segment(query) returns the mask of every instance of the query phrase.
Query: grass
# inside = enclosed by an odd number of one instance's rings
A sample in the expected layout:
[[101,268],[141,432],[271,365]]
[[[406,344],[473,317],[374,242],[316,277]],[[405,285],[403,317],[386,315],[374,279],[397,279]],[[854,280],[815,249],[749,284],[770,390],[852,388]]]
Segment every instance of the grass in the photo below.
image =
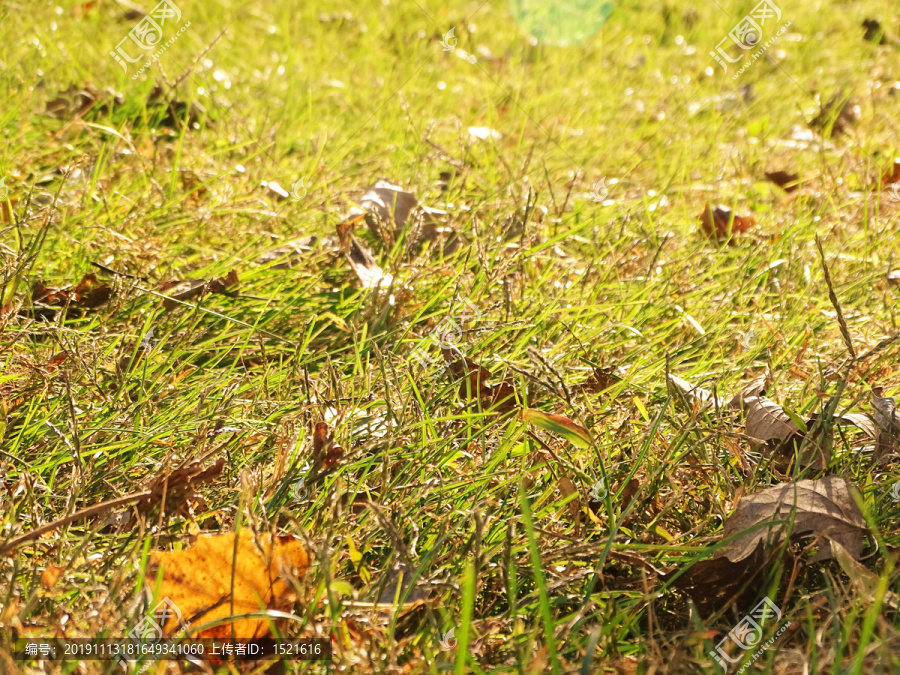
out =
[[[298,672],[718,672],[709,654],[752,605],[700,608],[672,580],[711,553],[740,497],[784,481],[840,474],[857,486],[871,535],[860,568],[807,560],[794,545],[784,548],[747,593],[772,599],[792,626],[744,672],[896,672],[899,507],[890,494],[900,475],[896,464],[873,465],[871,443],[839,434],[825,471],[793,467],[785,477],[748,441],[734,415],[682,410],[666,391],[666,372],[729,394],[768,368],[775,379],[769,395],[804,418],[825,406],[848,357],[814,240],[818,235],[857,354],[897,333],[895,267],[899,202],[874,188],[898,151],[897,47],[863,41],[862,19],[879,18],[889,36],[899,31],[882,3],[863,1],[839,11],[804,1],[781,7],[791,29],[735,81],[708,54],[753,5],[676,7],[662,3],[617,3],[599,33],[564,47],[532,41],[503,3],[358,2],[324,6],[253,2],[181,4],[183,35],[136,81],[108,55],[138,20],[110,2],[0,7],[3,55],[0,166],[10,196],[0,214],[0,364],[0,544],[85,508],[138,491],[183,460],[211,453],[226,460],[221,476],[200,488],[192,511],[120,509],[54,530],[0,555],[0,671],[38,672],[38,663],[12,660],[13,640],[23,636],[116,637],[143,618],[145,563],[149,550],[188,547],[198,532],[228,533],[243,525],[302,536],[316,558],[302,581],[288,634],[333,636],[335,665],[293,663]],[[414,245],[410,231],[388,241],[358,229],[393,280],[389,288],[364,289],[342,258],[320,249],[287,271],[255,263],[260,255],[295,237],[332,235],[351,204],[379,177],[403,185],[427,205],[445,209],[463,244],[454,252]],[[458,343],[467,356],[513,384],[518,404],[569,417],[592,433],[588,449],[466,401],[446,369],[410,363],[409,351],[467,297],[481,312]],[[871,412],[870,389],[898,390],[897,348],[894,344],[849,372],[838,410]],[[89,271],[113,286],[112,300],[94,309],[32,307],[30,286],[75,284]],[[161,280],[222,277],[233,269],[240,279],[237,295],[213,294],[167,309],[154,291]],[[759,228],[749,234],[712,242],[700,229],[699,216],[708,202],[755,212]],[[834,94],[855,97],[861,118],[844,133],[810,142],[800,133]],[[313,469],[311,424],[327,421],[344,456],[325,476]],[[70,88],[95,87],[104,98],[87,111],[47,114],[48,101],[78,107]],[[788,197],[763,176],[774,169],[800,173],[803,190]],[[278,199],[261,181],[291,186],[302,176],[307,193],[300,201]],[[49,665],[51,672],[112,672],[112,662]],[[581,388],[596,367],[616,373],[606,390]],[[601,477],[612,488],[600,506],[587,499]],[[469,126],[496,128],[502,138],[478,141]],[[41,585],[42,572],[52,565],[64,568],[56,584]],[[455,25],[456,50],[443,52],[438,40]],[[597,204],[588,193],[604,178],[609,201]],[[540,34],[573,34],[569,20]],[[439,641],[452,627],[457,643],[442,651]],[[540,12],[521,18],[537,35]],[[386,593],[398,602],[370,609]]]

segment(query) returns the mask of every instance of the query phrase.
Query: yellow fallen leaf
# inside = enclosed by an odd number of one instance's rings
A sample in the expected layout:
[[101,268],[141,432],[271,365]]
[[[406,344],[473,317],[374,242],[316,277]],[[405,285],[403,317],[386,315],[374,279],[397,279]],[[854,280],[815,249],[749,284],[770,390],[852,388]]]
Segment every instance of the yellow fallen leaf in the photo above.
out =
[[[301,576],[308,565],[308,556],[300,540],[292,536],[261,534],[257,538],[246,528],[237,535],[231,534],[200,537],[192,548],[180,551],[151,552],[151,576],[159,566],[163,571],[158,595],[159,599],[168,598],[178,609],[182,618],[196,628],[208,622],[268,609],[287,611],[296,599],[287,579]],[[237,639],[248,640],[268,636],[270,628],[268,619],[241,618],[197,632],[190,631],[192,637],[206,639],[230,639],[233,633]],[[165,634],[170,637],[179,630],[178,617],[170,617],[163,627]]]
[[56,584],[60,576],[65,569],[66,568],[54,565],[50,565],[41,573],[41,585],[47,590],[52,589]]

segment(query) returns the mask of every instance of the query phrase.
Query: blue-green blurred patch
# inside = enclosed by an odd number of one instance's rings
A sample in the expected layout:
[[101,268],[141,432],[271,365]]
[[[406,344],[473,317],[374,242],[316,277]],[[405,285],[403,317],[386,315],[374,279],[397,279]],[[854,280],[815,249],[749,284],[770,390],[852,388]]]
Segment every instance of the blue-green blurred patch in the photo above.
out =
[[583,42],[600,30],[612,12],[613,4],[611,0],[510,0],[510,6],[513,17],[522,27],[541,42],[561,46]]

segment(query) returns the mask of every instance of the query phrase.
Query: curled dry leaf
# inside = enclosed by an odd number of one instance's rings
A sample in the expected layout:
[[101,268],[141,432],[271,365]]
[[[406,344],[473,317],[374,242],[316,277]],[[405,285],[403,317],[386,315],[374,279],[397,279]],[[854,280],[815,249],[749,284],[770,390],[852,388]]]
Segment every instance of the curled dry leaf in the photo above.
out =
[[389,286],[393,279],[391,275],[384,272],[377,262],[374,254],[365,243],[351,235],[349,248],[344,255],[360,282],[363,288],[376,288],[380,286]]
[[874,388],[872,403],[875,412],[873,417],[876,430],[876,446],[874,460],[876,461],[887,455],[892,455],[900,452],[900,414],[892,397],[881,397],[882,388]]
[[511,382],[506,380],[496,384],[489,383],[488,379],[493,377],[493,373],[469,358],[464,356],[455,348],[441,347],[442,355],[448,370],[454,381],[461,381],[459,387],[459,395],[461,399],[478,401],[482,408],[495,410],[497,412],[508,412],[516,407],[515,391]]
[[768,180],[789,193],[797,191],[799,186],[799,174],[780,170],[771,172],[765,172],[765,176]]
[[723,555],[733,562],[741,561],[751,555],[762,542],[769,548],[776,546],[787,536],[796,537],[811,535],[826,540],[820,543],[818,553],[811,558],[812,562],[833,558],[828,541],[838,542],[855,560],[861,557],[864,535],[868,532],[865,520],[851,493],[851,486],[843,477],[827,476],[819,480],[801,480],[794,483],[784,483],[744,497],[740,500],[735,511],[725,523],[723,538],[736,537],[725,546]]
[[61,307],[67,304],[82,309],[94,309],[108,302],[112,296],[112,289],[108,283],[100,282],[94,273],[87,273],[79,283],[69,289],[53,289],[48,287],[41,281],[35,281],[32,288],[32,304],[53,307]]
[[[291,587],[291,577],[301,577],[309,563],[306,551],[300,540],[293,536],[264,533],[256,536],[245,528],[238,533],[199,537],[193,547],[179,551],[151,552],[148,579],[153,579],[158,569],[163,573],[158,597],[169,598],[180,610],[182,616],[194,626],[269,609],[284,611],[289,609],[297,599]],[[234,618],[229,622],[194,633],[192,637],[202,639],[230,639],[233,633],[238,640],[250,640],[267,636],[270,631],[270,620],[265,618]],[[163,627],[166,636],[172,636],[179,628],[176,617],[171,617]]]
[[769,374],[767,373],[757,377],[749,383],[737,394],[729,401],[728,407],[734,410],[741,410],[746,412],[747,408],[747,399],[764,395],[768,386],[769,378]]
[[525,408],[521,411],[523,421],[561,436],[577,447],[585,449],[590,448],[593,444],[592,438],[587,429],[565,416],[549,413],[537,409]]
[[705,389],[695,386],[683,379],[670,374],[668,376],[668,391],[672,394],[673,398],[689,411],[693,411],[695,407],[700,410],[704,410],[715,404],[719,406],[723,403],[714,397],[713,393]]
[[378,239],[392,238],[411,222],[416,231],[410,239],[416,239],[420,236],[429,241],[444,239],[450,246],[455,240],[456,236],[452,228],[440,226],[440,221],[448,212],[420,204],[415,195],[386,180],[380,179],[366,189],[359,201],[359,207],[353,207],[338,228],[342,243],[347,241],[346,235],[364,218],[370,230]]
[[709,236],[721,239],[735,234],[746,233],[756,226],[756,218],[750,213],[740,214],[724,205],[712,206],[708,204],[699,217],[703,231]]

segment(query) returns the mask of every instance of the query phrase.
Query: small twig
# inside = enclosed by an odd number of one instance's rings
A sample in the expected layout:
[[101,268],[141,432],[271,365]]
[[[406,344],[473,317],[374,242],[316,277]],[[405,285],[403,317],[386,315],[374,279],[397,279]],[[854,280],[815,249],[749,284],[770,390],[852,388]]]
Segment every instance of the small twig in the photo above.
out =
[[55,521],[46,524],[28,533],[9,540],[0,547],[0,554],[14,549],[21,544],[36,538],[45,533],[65,526],[77,520],[89,517],[120,506],[152,497],[154,493],[152,490],[136,493],[114,499],[92,506]]
[[177,88],[180,83],[189,76],[197,64],[212,48],[221,38],[226,32],[227,28],[223,28],[203,50],[196,56],[185,70],[176,80],[172,87],[173,89]]

